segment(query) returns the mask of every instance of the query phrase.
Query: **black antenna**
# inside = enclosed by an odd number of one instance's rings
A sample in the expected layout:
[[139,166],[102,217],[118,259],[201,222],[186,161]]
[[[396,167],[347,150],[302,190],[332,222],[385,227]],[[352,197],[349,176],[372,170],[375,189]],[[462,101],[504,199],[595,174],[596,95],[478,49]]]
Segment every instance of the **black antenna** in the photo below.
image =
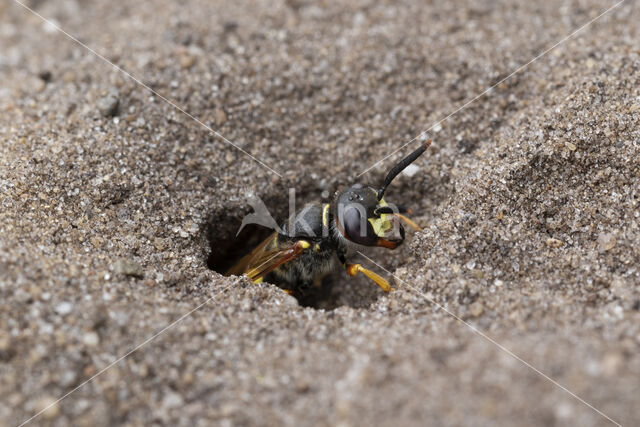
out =
[[419,148],[410,154],[401,161],[395,166],[392,169],[387,175],[385,179],[383,184],[378,191],[377,196],[378,201],[381,200],[388,185],[392,182],[395,177],[399,174],[408,166],[415,161],[418,157],[422,155],[431,144],[431,140],[429,140]]

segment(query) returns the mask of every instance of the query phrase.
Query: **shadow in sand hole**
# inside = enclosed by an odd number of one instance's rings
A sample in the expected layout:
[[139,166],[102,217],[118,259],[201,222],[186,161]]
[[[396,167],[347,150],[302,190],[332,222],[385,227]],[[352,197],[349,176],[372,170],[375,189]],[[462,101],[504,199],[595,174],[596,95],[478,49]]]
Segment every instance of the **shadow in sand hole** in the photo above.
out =
[[[238,261],[245,255],[249,253],[265,239],[270,236],[273,230],[254,224],[248,225],[236,236],[237,231],[242,221],[242,217],[233,217],[227,214],[213,216],[207,225],[206,233],[210,248],[207,263],[209,268],[223,275]],[[312,289],[303,295],[294,295],[301,306],[329,310],[342,306],[348,306],[356,308],[366,308],[376,301],[380,293],[377,288],[359,278],[351,278],[338,268],[335,272],[324,278],[321,287]]]

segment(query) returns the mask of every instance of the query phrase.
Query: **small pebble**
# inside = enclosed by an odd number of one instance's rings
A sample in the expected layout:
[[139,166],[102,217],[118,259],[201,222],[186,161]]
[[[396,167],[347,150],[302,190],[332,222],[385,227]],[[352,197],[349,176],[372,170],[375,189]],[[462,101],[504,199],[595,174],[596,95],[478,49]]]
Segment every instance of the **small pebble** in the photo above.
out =
[[126,276],[141,278],[144,276],[144,272],[142,266],[138,263],[134,261],[126,259],[119,259],[114,265],[114,271],[119,274],[122,274]]
[[72,312],[73,308],[73,306],[70,302],[64,301],[59,304],[55,307],[55,311],[60,315],[66,315]]
[[10,347],[10,340],[8,336],[9,335],[0,335],[0,352],[8,351]]
[[411,178],[412,177],[417,173],[419,172],[420,168],[420,167],[414,164],[411,164],[405,168],[403,172],[403,174]]
[[548,238],[545,243],[546,245],[547,246],[553,248],[558,248],[564,245],[564,241],[563,243],[561,240],[553,238]]
[[114,89],[112,89],[104,96],[97,101],[96,104],[97,107],[102,116],[107,117],[112,117],[116,115],[118,111],[119,103],[120,105],[119,93]]
[[216,124],[217,125],[219,126],[224,124],[227,120],[227,116],[224,110],[220,108],[216,108],[214,112],[214,116]]
[[480,301],[476,301],[470,305],[469,308],[469,312],[473,317],[477,317],[481,315],[483,313],[484,309],[483,305]]
[[60,377],[60,380],[57,382],[63,387],[68,387],[75,383],[77,379],[77,375],[75,371],[71,370],[67,370],[69,371],[65,371]]
[[98,345],[100,341],[99,337],[97,333],[93,331],[89,332],[88,332],[83,335],[82,341],[85,345],[89,347],[93,347]]
[[162,403],[164,407],[170,409],[172,408],[176,408],[182,406],[183,402],[183,398],[178,394],[174,392],[168,392],[164,397]]
[[613,249],[617,243],[615,238],[613,234],[609,233],[600,233],[599,237],[598,238],[598,243],[601,251],[607,251]]
[[21,289],[17,289],[14,293],[14,297],[17,302],[22,303],[27,303],[31,301],[32,299],[31,295],[26,291],[25,290],[20,288]]
[[180,63],[181,67],[187,69],[191,68],[194,64],[196,59],[195,56],[189,54],[185,54],[180,57]]
[[59,405],[54,397],[50,396],[44,396],[37,401],[35,410],[38,412],[43,411],[41,415],[44,419],[51,420],[58,417],[60,413],[60,409]]

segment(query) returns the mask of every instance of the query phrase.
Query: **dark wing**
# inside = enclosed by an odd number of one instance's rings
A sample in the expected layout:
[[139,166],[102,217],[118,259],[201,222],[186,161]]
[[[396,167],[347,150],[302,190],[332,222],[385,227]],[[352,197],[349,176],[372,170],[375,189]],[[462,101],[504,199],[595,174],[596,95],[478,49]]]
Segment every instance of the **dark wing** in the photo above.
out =
[[242,258],[232,267],[227,271],[225,275],[242,275],[254,265],[256,260],[261,257],[264,253],[273,251],[276,245],[277,233],[272,233],[249,253]]
[[254,283],[258,283],[269,273],[285,263],[297,258],[302,252],[310,246],[310,243],[304,240],[292,241],[282,243],[278,242],[278,233],[273,233],[259,245],[250,253],[244,257],[228,271],[226,275],[239,275],[246,274]]

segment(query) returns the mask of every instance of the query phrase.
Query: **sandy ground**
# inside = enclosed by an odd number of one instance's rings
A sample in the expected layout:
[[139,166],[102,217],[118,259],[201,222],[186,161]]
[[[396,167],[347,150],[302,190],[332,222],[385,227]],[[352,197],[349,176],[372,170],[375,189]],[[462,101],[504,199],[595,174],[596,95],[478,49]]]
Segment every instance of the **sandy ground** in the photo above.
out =
[[[356,181],[377,185],[393,163],[417,145],[417,141],[357,179],[359,173],[613,5],[613,1],[493,2],[489,1],[311,2],[105,1],[28,1],[30,6],[282,175],[278,177],[26,10],[9,0],[0,6],[0,426],[20,424],[194,308],[198,309],[32,421],[43,425],[470,425],[611,425],[611,421],[505,352],[507,348],[618,423],[640,425],[640,44],[638,4],[630,0],[432,130],[433,146],[419,161],[416,176],[399,178],[388,191],[387,199],[412,206],[424,228],[396,252],[374,251],[368,255],[397,276],[394,292],[385,295],[367,282],[334,276],[332,296],[308,308],[269,284],[256,285],[212,271],[249,246],[251,235],[236,242],[233,237],[247,208],[246,195],[256,193],[280,216],[286,213],[288,188],[295,188],[302,204]],[[434,301],[504,347],[500,348],[428,301]]]

